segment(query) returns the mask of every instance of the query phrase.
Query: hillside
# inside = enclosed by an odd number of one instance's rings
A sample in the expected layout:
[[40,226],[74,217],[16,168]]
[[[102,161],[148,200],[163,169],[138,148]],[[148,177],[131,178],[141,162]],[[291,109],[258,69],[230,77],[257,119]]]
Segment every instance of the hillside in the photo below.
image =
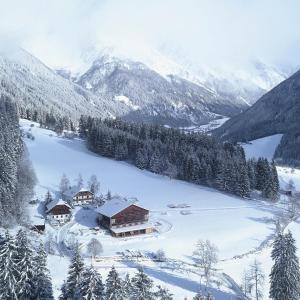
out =
[[[267,252],[260,252],[272,236],[275,225],[272,220],[282,210],[272,204],[254,200],[245,200],[205,187],[188,183],[182,181],[140,170],[126,163],[116,161],[98,156],[88,151],[83,141],[79,139],[66,139],[57,136],[54,132],[39,128],[36,123],[34,127],[30,127],[31,122],[22,119],[21,124],[25,131],[30,130],[36,140],[25,138],[39,181],[36,191],[36,197],[42,201],[48,189],[55,195],[61,177],[64,172],[72,182],[81,173],[85,183],[93,173],[97,176],[100,182],[100,192],[106,194],[109,189],[111,193],[129,197],[136,197],[142,205],[151,211],[151,221],[157,230],[153,235],[119,240],[111,237],[101,230],[95,233],[92,229],[97,226],[95,211],[79,208],[74,211],[72,220],[60,228],[53,227],[46,222],[46,234],[41,238],[46,239],[51,235],[58,243],[55,255],[49,255],[50,267],[55,287],[55,295],[59,294],[59,289],[67,272],[68,258],[64,252],[64,245],[71,244],[74,238],[84,245],[94,236],[103,244],[103,259],[93,263],[102,276],[106,275],[111,265],[115,266],[123,277],[128,272],[133,273],[136,267],[143,266],[147,274],[158,284],[168,287],[174,294],[174,299],[182,300],[186,295],[190,300],[199,287],[199,277],[191,265],[193,261],[191,255],[198,239],[208,239],[218,246],[220,261],[214,278],[222,283],[220,289],[213,284],[211,289],[217,300],[236,299],[237,290],[233,288],[232,281],[226,280],[222,273],[229,275],[239,284],[245,266],[255,258],[259,258]],[[162,248],[170,261],[165,265],[142,260],[136,263],[118,260],[120,253],[139,252],[146,256]],[[269,255],[262,261],[267,275],[270,267]],[[31,217],[36,218],[38,214],[36,206],[30,205]],[[86,255],[86,248],[83,246],[82,251],[88,264],[91,260]],[[46,160],[45,153],[51,153]]]
[[97,97],[79,86],[63,78],[57,74],[32,55],[20,48],[14,47],[10,49],[0,50],[0,93],[8,96],[17,104],[20,109],[33,111],[37,111],[39,114],[52,113],[56,115],[65,115],[70,117],[77,118],[82,114],[88,114],[106,117],[111,116],[111,113],[118,109],[118,102],[112,108],[103,98]]
[[243,141],[252,140],[276,134],[283,134],[282,140],[275,154],[275,158],[284,163],[300,164],[300,159],[299,152],[300,146],[299,142],[300,130],[299,126],[300,104],[300,70],[292,76],[261,97],[253,106],[241,114],[229,120],[222,126],[214,131],[216,135],[220,136],[225,140]]
[[[159,53],[149,53],[135,57],[119,52],[113,48],[110,52],[104,50],[91,56],[95,59],[90,62],[91,66],[87,71],[73,79],[77,83],[100,97],[104,97],[114,102],[122,102],[125,113],[122,118],[129,120],[166,124],[177,127],[181,126],[202,125],[221,116],[233,116],[248,108],[259,96],[285,78],[281,73],[263,64],[257,64],[253,67],[255,75],[251,76],[245,71],[241,79],[232,73],[202,69],[196,70],[187,65],[184,67],[174,61]],[[252,81],[242,79],[246,76],[250,76]],[[64,77],[68,72],[59,71]]]

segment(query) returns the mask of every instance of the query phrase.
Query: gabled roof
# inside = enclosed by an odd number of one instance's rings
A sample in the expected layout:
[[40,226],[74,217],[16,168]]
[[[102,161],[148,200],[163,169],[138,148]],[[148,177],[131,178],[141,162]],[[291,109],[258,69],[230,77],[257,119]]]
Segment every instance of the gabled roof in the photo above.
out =
[[47,211],[48,212],[52,210],[55,206],[61,205],[68,206],[66,207],[71,208],[70,205],[61,199],[56,199],[58,200],[54,200],[49,203],[46,205]]
[[115,197],[110,200],[105,202],[102,206],[97,209],[96,211],[102,215],[109,217],[111,217],[122,211],[127,208],[131,206],[131,205],[135,205],[142,208],[140,205],[138,205],[136,200],[127,200],[123,198],[119,197]]

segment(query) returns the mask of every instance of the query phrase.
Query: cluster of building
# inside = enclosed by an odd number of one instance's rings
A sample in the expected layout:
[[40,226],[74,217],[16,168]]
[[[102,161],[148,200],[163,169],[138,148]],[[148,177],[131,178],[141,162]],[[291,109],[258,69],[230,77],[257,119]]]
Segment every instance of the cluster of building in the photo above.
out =
[[[153,227],[149,220],[149,210],[137,204],[137,201],[132,201],[119,197],[112,197],[112,199],[108,200],[101,206],[96,209],[99,225],[105,228],[115,237],[124,237],[133,236],[141,234],[148,234],[153,232]],[[93,204],[95,199],[95,195],[87,189],[81,189],[78,191],[66,193],[66,200],[59,199],[53,200],[46,204],[46,213],[48,222],[62,224],[67,222],[71,219],[72,213],[72,206],[84,206]]]

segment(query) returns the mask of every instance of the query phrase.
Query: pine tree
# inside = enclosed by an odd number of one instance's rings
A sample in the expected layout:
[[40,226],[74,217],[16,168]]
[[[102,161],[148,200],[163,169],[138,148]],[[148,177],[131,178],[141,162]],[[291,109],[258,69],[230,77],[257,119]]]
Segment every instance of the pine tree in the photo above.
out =
[[47,255],[44,248],[42,242],[39,246],[38,250],[37,255],[35,259],[34,280],[36,288],[35,289],[34,295],[34,299],[39,300],[54,300],[53,293],[51,279],[49,271],[47,267]]
[[173,294],[170,293],[168,289],[164,288],[159,285],[157,286],[158,290],[154,293],[155,298],[161,300],[172,300],[173,298]]
[[272,161],[271,165],[271,169],[273,180],[274,190],[277,194],[278,193],[280,185],[279,184],[279,180],[277,171],[276,166],[274,161]]
[[105,198],[106,198],[106,201],[110,201],[112,198],[112,196],[110,190],[108,190],[108,191]]
[[0,294],[2,297],[2,299],[18,299],[17,291],[18,271],[16,259],[17,251],[16,246],[14,241],[7,231],[5,237],[5,242],[1,244],[0,249]]
[[78,189],[79,189],[83,188],[84,184],[84,182],[81,174],[79,172],[78,177],[76,180],[76,184]]
[[67,280],[64,285],[62,289],[62,291],[60,299],[69,300],[70,300],[74,299],[76,291],[78,287],[79,282],[81,273],[83,269],[84,265],[80,254],[78,245],[76,245],[74,251],[73,257],[72,257],[70,266],[69,267],[68,275]]
[[80,279],[78,291],[79,295],[79,299],[92,300],[105,300],[104,284],[102,283],[102,279],[100,275],[94,268],[90,267],[83,270]]
[[239,172],[237,189],[236,194],[240,196],[241,197],[249,197],[250,191],[250,184],[247,168],[242,162],[239,166]]
[[206,300],[206,297],[200,292],[198,292],[193,298],[193,300]]
[[60,191],[62,195],[63,196],[64,196],[66,192],[70,189],[70,182],[68,178],[67,178],[65,174],[63,174],[61,179],[59,187],[60,187]]
[[100,184],[98,180],[96,175],[92,175],[90,178],[89,182],[88,183],[89,188],[91,192],[95,195],[97,195],[100,189]]
[[273,248],[271,256],[274,262],[271,272],[270,277],[270,298],[274,300],[280,300],[285,299],[292,300],[296,300],[300,299],[300,277],[299,262],[298,258],[296,254],[297,249],[295,245],[295,241],[292,236],[291,231],[286,234],[279,233],[273,244]]
[[130,277],[128,273],[127,273],[123,282],[123,287],[124,295],[125,299],[129,299],[131,297],[132,291],[132,285]]
[[135,165],[140,169],[146,169],[148,166],[148,157],[147,152],[143,149],[145,148],[141,148],[137,150],[135,161]]
[[18,276],[17,275],[18,281],[18,287],[17,289],[18,299],[23,300],[30,299],[33,297],[36,287],[36,283],[34,279],[34,269],[33,252],[29,241],[26,232],[23,230],[19,230],[16,236],[16,244],[17,256],[16,256]]
[[47,191],[45,198],[45,203],[46,205],[52,201],[52,196],[50,192],[51,191]]
[[132,288],[133,286],[132,292],[133,298],[136,300],[153,300],[154,298],[154,294],[152,291],[153,285],[153,281],[144,273],[143,269],[139,269],[137,274],[132,278]]
[[106,282],[106,299],[109,300],[121,300],[125,299],[122,281],[113,265],[107,277]]

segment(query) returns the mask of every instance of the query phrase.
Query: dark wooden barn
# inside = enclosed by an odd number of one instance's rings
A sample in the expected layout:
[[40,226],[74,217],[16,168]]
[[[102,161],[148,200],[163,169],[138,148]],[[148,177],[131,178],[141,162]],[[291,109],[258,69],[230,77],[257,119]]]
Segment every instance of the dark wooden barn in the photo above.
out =
[[128,201],[118,197],[106,202],[103,206],[98,209],[99,217],[99,221],[100,225],[110,230],[111,234],[116,237],[124,237],[142,234],[147,234],[153,232],[153,227],[151,223],[149,223],[149,210],[146,209],[140,206],[135,202],[131,201]]

